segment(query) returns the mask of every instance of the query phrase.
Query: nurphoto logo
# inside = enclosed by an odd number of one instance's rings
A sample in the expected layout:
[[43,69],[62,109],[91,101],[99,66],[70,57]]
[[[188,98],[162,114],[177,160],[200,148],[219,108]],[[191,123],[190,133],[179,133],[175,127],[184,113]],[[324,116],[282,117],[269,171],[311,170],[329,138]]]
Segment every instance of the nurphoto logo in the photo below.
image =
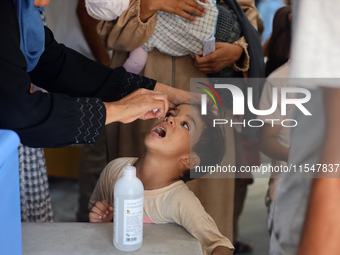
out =
[[[250,86],[243,90],[242,90],[237,86],[232,83],[232,79],[228,79],[228,82],[211,79],[209,79],[207,83],[205,78],[205,82],[195,81],[195,84],[203,85],[195,88],[206,93],[201,94],[201,115],[207,115],[207,94],[217,107],[219,101],[220,106],[224,108],[225,101],[222,100],[232,100],[232,106],[231,108],[233,115],[245,115],[245,107],[247,107],[250,113],[256,116],[266,116],[270,115],[276,111],[278,107],[282,116],[287,116],[287,107],[295,106],[299,110],[306,116],[310,116],[312,115],[308,109],[304,106],[311,98],[311,94],[309,90],[304,88],[287,86],[288,87],[272,87],[272,98],[271,107],[267,109],[258,109],[258,105],[254,101],[254,94],[253,87]],[[244,127],[246,126],[253,127],[262,127],[266,121],[266,123],[271,123],[272,126],[279,125],[286,127],[294,127],[298,125],[297,120],[289,118],[281,120],[277,119],[257,119],[257,118],[239,121],[236,121],[232,119],[226,119],[220,116],[220,118],[215,118],[212,124],[213,126],[230,124],[231,126],[240,125]],[[229,98],[224,96],[228,93],[230,96]],[[290,95],[296,95],[293,97]]]

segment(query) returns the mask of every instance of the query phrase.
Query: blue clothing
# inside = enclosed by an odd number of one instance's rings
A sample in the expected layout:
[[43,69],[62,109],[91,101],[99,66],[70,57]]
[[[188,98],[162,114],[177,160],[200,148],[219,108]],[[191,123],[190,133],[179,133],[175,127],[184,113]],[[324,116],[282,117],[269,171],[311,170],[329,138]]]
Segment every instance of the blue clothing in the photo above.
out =
[[271,36],[274,16],[277,10],[285,5],[282,1],[276,0],[264,0],[259,2],[256,6],[258,10],[260,17],[264,24],[264,30],[262,34],[262,43],[266,42],[269,38]]
[[14,5],[15,3],[17,13],[20,30],[20,48],[24,55],[27,63],[27,72],[32,71],[37,64],[41,55],[44,52],[45,36],[44,28],[40,14],[42,13],[43,9],[38,7],[34,6],[34,0],[14,0]]

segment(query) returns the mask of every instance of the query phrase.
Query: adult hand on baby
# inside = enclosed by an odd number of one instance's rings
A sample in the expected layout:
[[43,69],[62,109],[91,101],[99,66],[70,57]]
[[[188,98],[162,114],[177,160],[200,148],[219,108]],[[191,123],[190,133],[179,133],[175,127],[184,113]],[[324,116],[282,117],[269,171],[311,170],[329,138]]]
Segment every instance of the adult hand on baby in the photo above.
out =
[[[163,92],[144,89],[139,89],[118,101],[109,103],[104,103],[107,112],[106,121],[105,125],[117,121],[124,123],[128,123],[132,122],[137,119],[149,119],[157,117],[164,117],[169,108],[168,98],[167,94]],[[152,112],[153,109],[158,109],[157,113]]]
[[[156,1],[154,2],[159,4],[159,10],[170,13],[178,15],[184,18],[192,21],[196,19],[195,16],[200,16],[200,17],[204,16],[206,9],[205,7],[201,5],[197,2],[193,0],[163,0],[161,1]],[[200,1],[203,2],[208,2],[206,1]]]
[[190,92],[175,88],[172,87],[161,83],[156,83],[155,89],[153,90],[166,93],[168,95],[169,103],[169,107],[172,108],[180,104],[190,104],[191,95]]
[[109,205],[107,201],[105,200],[101,200],[103,201],[97,201],[93,207],[91,209],[89,215],[89,221],[92,222],[96,223],[103,222],[111,222],[113,218],[113,204]]
[[[169,13],[178,15],[184,18],[192,21],[196,19],[195,15],[202,17],[206,11],[206,9],[204,6],[193,0],[141,0],[140,5],[140,19],[144,22],[156,12],[159,10]],[[206,3],[208,0],[201,0],[201,2]]]
[[220,71],[224,68],[234,63],[239,60],[242,55],[243,51],[242,47],[232,44],[220,42],[215,42],[215,51],[203,57],[199,56],[200,55],[195,54],[195,60],[194,64],[197,69],[202,72],[207,74],[211,73],[215,73]]

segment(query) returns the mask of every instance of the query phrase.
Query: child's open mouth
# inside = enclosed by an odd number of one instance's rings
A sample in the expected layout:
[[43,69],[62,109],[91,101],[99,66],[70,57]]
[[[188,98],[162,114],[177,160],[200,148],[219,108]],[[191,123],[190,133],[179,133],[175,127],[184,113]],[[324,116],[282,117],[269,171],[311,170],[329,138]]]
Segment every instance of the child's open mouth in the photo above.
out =
[[166,130],[165,128],[161,126],[158,126],[154,128],[154,130],[153,128],[151,132],[155,134],[160,137],[164,138],[166,135]]

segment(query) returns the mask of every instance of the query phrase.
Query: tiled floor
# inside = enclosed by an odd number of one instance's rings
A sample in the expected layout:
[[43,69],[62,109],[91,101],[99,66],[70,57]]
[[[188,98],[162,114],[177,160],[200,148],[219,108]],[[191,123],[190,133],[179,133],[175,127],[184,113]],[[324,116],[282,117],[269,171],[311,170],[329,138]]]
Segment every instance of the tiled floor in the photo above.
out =
[[[264,198],[267,187],[268,178],[255,178],[254,184],[250,185],[248,189],[248,193],[245,204],[244,210],[241,216],[239,224],[240,224],[240,240],[244,242],[252,244],[254,248],[253,255],[263,255],[268,254],[268,246],[269,238],[266,226],[266,214],[267,216],[266,208],[264,204]],[[52,179],[50,183],[51,198],[55,216],[55,221],[60,222],[74,222],[78,204],[78,185],[75,180],[61,179]]]

